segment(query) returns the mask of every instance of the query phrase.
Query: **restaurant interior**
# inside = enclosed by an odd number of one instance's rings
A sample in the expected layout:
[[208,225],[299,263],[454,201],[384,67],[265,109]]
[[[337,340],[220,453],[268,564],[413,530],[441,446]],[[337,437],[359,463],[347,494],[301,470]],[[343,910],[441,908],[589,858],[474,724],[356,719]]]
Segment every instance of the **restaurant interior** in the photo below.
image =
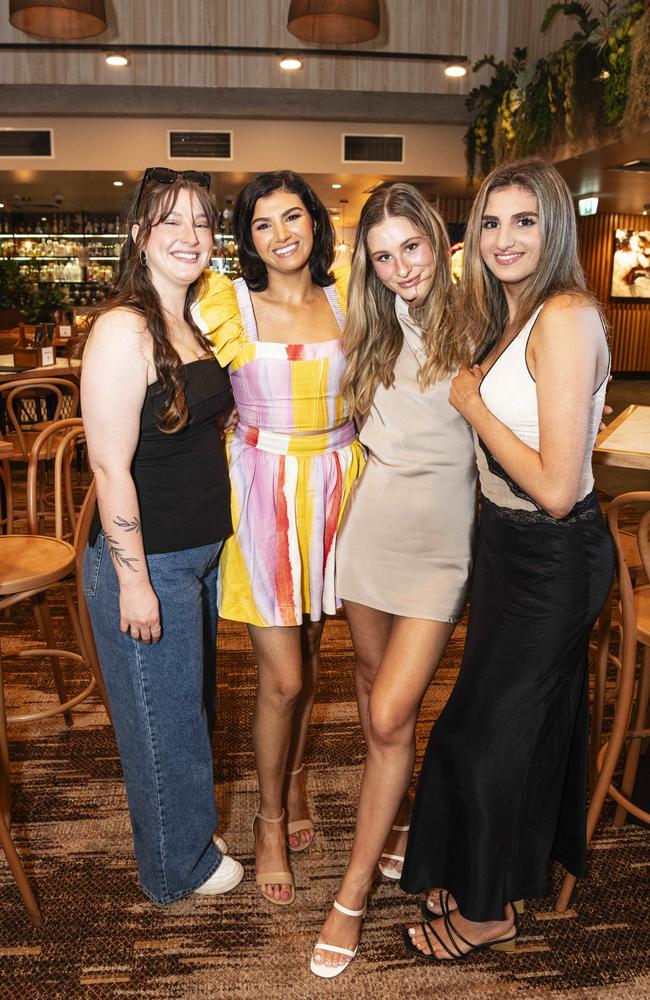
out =
[[[552,5],[542,0],[0,0],[0,847],[0,996],[27,998],[315,998],[338,986],[346,997],[475,997],[650,998],[650,320],[650,8],[641,0]],[[215,788],[223,833],[247,872],[239,889],[222,897],[190,896],[160,908],[139,892],[122,772],[79,574],[89,522],[82,506],[91,482],[79,405],[79,371],[69,349],[115,282],[130,203],[146,167],[209,172],[218,217],[211,267],[233,278],[241,273],[232,229],[233,205],[244,184],[263,171],[290,169],[303,175],[327,208],[336,232],[337,264],[350,264],[360,210],[369,194],[388,181],[415,185],[447,222],[456,274],[461,270],[465,221],[482,178],[498,162],[538,154],[554,162],[574,196],[582,267],[609,324],[612,370],[607,414],[592,457],[598,495],[617,549],[615,586],[591,638],[589,868],[577,883],[554,865],[547,897],[527,901],[515,954],[483,952],[463,963],[413,964],[405,958],[398,932],[414,907],[395,882],[377,880],[357,962],[334,988],[311,977],[308,959],[351,843],[364,748],[355,702],[353,649],[343,611],[325,624],[321,678],[306,749],[308,798],[318,831],[312,850],[295,858],[296,904],[287,908],[264,905],[251,877],[257,787],[250,731],[256,662],[244,625],[224,620],[218,624],[218,714],[214,740]],[[424,700],[416,733],[416,775],[429,735],[457,676],[467,624],[462,618]]]

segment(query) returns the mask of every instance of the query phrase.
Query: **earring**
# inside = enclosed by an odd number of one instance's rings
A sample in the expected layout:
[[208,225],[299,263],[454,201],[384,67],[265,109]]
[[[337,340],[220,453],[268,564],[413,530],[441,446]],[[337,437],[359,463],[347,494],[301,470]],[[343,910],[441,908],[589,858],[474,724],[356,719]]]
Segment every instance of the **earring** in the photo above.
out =
[[141,265],[143,268],[147,266],[147,256],[145,251],[141,249],[139,256],[140,261]]

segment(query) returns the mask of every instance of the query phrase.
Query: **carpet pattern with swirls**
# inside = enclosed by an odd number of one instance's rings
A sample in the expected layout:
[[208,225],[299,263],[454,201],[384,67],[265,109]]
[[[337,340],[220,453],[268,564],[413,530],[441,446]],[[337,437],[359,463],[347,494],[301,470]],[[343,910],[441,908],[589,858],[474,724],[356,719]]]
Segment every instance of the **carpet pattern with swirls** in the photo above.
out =
[[[405,955],[399,935],[400,925],[417,919],[417,901],[404,895],[396,883],[377,877],[357,959],[337,981],[321,982],[309,972],[309,957],[324,915],[331,902],[351,841],[364,748],[354,702],[352,650],[344,617],[330,620],[325,628],[322,677],[307,750],[308,793],[319,834],[310,850],[291,858],[296,880],[296,904],[279,908],[263,902],[254,885],[251,822],[257,803],[250,730],[255,680],[253,655],[244,628],[222,621],[219,636],[219,720],[214,742],[216,789],[223,834],[246,869],[246,878],[236,890],[222,897],[191,897],[164,908],[153,907],[139,892],[120,765],[113,734],[100,701],[94,696],[76,709],[71,729],[59,717],[37,725],[12,725],[13,837],[43,911],[45,926],[34,929],[27,917],[4,859],[0,853],[0,997],[14,1000],[205,1000],[212,998],[311,1000],[319,997],[384,998],[536,998],[640,1000],[650,995],[650,829],[629,823],[615,830],[608,809],[591,852],[589,876],[578,885],[569,913],[559,916],[552,907],[562,872],[552,871],[550,895],[527,903],[515,954],[481,952],[460,963],[424,964]],[[46,661],[11,660],[11,655],[30,642],[35,630],[28,607],[22,607],[0,622],[9,709],[34,709],[53,697]],[[459,662],[465,624],[459,626],[424,703],[417,737],[418,764],[432,723],[448,695]],[[55,605],[56,626],[66,635],[61,606]]]

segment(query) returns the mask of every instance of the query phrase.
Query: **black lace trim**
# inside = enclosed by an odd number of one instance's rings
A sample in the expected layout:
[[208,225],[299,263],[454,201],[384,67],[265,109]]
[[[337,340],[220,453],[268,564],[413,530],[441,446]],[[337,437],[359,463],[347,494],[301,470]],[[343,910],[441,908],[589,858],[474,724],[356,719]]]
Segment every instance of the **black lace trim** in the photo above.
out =
[[541,509],[530,511],[500,507],[481,494],[480,499],[481,509],[496,519],[524,525],[551,525],[558,528],[570,527],[583,522],[593,522],[596,518],[601,516],[600,509],[595,491],[593,491],[577,503],[567,516],[561,519],[556,519]]
[[477,439],[481,449],[485,457],[489,471],[507,485],[513,495],[530,503],[539,511],[543,513],[542,508],[527,494],[521,489],[518,485],[505,471],[495,459],[477,434]]

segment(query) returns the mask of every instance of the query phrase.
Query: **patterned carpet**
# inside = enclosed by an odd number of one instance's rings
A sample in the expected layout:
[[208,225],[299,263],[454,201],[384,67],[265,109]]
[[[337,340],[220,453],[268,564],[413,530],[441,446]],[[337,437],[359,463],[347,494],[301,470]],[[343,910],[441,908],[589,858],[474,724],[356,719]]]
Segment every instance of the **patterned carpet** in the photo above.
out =
[[[541,998],[650,998],[650,830],[634,824],[616,831],[608,820],[602,823],[591,857],[590,877],[579,885],[570,912],[561,917],[553,912],[553,895],[527,904],[515,955],[483,952],[460,964],[431,966],[412,960],[403,951],[397,928],[416,917],[416,905],[393,884],[378,876],[357,961],[334,983],[317,981],[308,970],[309,953],[333,895],[351,839],[363,749],[353,696],[351,647],[344,619],[330,620],[325,633],[322,680],[308,747],[310,800],[319,831],[313,848],[293,860],[298,899],[293,907],[275,908],[261,900],[253,885],[251,821],[257,797],[249,736],[255,671],[246,633],[239,625],[220,624],[220,711],[214,751],[222,831],[248,871],[244,883],[225,898],[194,897],[163,909],[150,905],[138,891],[121,770],[112,733],[100,702],[91,699],[76,709],[71,730],[59,719],[13,727],[11,748],[14,789],[14,837],[45,916],[44,928],[31,927],[3,858],[0,854],[0,998],[51,1000],[55,998],[186,1000],[204,998],[284,998],[300,1000],[338,995],[347,998],[451,997],[463,1000],[479,996]],[[39,661],[9,661],[10,653],[26,645],[34,626],[25,607],[0,620],[0,639],[6,662],[9,707],[36,708],[51,699],[47,668]],[[465,630],[460,626],[427,697],[418,731],[418,755],[454,679]],[[554,890],[559,886],[560,872],[553,872]]]

